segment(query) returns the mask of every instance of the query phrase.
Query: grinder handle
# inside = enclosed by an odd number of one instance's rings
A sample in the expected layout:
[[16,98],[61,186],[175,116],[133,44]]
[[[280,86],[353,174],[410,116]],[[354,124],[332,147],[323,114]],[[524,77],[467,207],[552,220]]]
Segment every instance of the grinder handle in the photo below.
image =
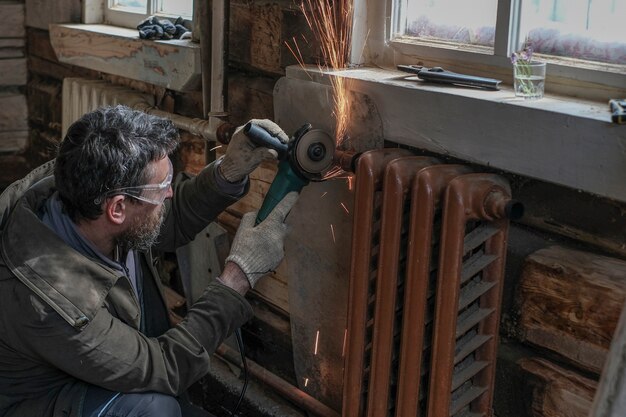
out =
[[285,160],[279,163],[278,170],[276,175],[257,214],[255,224],[261,223],[271,212],[274,208],[289,192],[294,191],[300,192],[303,187],[307,185],[309,181],[296,174],[293,170],[289,162]]
[[243,128],[244,133],[255,145],[264,147],[275,150],[278,155],[278,159],[282,161],[287,158],[288,144],[281,142],[279,138],[273,136],[265,129],[250,122],[248,122]]

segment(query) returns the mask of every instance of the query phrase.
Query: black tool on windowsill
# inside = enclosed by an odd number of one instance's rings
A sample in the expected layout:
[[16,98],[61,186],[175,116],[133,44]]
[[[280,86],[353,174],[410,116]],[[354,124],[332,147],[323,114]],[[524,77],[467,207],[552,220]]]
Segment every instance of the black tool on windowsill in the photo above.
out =
[[398,65],[397,69],[404,72],[416,74],[419,79],[430,82],[446,84],[451,84],[461,86],[466,86],[485,89],[488,90],[499,90],[499,84],[503,81],[495,79],[475,76],[451,72],[439,67],[435,67],[429,68],[417,65]]

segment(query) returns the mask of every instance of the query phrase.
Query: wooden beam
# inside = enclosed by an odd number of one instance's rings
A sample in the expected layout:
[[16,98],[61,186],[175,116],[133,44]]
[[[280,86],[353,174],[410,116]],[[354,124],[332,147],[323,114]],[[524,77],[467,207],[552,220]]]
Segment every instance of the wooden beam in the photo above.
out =
[[51,45],[49,33],[47,30],[29,29],[27,33],[27,38],[28,56],[34,56],[53,62],[58,62],[56,55]]
[[534,252],[526,259],[520,283],[519,298],[520,317],[518,326],[523,341],[548,349],[562,356],[583,369],[600,374],[626,298],[626,261],[555,246]]
[[537,358],[523,358],[518,363],[523,371],[528,373],[528,387],[532,392],[528,399],[530,410],[530,415],[537,417],[587,417],[589,412],[595,391],[597,386],[597,382],[560,367],[546,360]]
[[28,130],[27,115],[28,112],[26,98],[24,94],[0,93],[0,109],[3,109],[0,113],[0,131],[24,131]]
[[26,26],[47,30],[50,23],[77,23],[81,21],[81,10],[83,1],[79,0],[58,0],[54,1],[44,0],[26,0]]
[[27,147],[28,143],[28,131],[24,130],[25,131],[0,131],[0,153],[20,153],[25,151]]
[[624,309],[620,318],[619,324],[614,336],[609,353],[592,406],[590,417],[622,417],[626,408],[626,309]]
[[188,41],[173,40],[165,41],[140,40],[136,30],[103,25],[50,25],[51,43],[60,62],[146,82],[178,91],[196,90],[200,84],[201,64],[199,46]]
[[0,86],[21,86],[26,84],[27,80],[27,73],[26,58],[18,58],[14,59],[0,59]]
[[0,155],[0,165],[3,169],[0,169],[0,191],[12,183],[26,175],[32,168],[24,157],[20,155]]
[[25,36],[25,7],[24,3],[10,2],[2,2],[0,5],[0,15],[3,17],[2,22],[2,31],[0,36],[4,38],[20,38]]

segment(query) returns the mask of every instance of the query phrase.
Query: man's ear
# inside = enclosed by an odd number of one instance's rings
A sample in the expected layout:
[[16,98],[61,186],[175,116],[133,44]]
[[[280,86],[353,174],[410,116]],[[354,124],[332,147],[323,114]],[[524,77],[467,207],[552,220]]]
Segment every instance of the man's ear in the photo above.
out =
[[107,219],[115,224],[120,225],[125,221],[126,213],[126,199],[124,195],[116,195],[108,199],[105,209],[105,214],[107,217]]

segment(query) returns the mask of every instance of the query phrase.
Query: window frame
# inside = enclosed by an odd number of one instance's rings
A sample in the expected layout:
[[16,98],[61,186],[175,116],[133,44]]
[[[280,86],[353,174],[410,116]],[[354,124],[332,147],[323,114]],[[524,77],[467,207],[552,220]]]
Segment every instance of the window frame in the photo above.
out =
[[[506,83],[511,84],[512,74],[510,56],[513,51],[519,50],[522,42],[519,35],[519,18],[522,0],[497,0],[497,17],[493,53],[487,48],[474,47],[469,50],[460,50],[457,46],[443,42],[424,42],[391,40],[392,21],[396,18],[393,14],[393,0],[355,0],[353,28],[353,37],[351,63],[356,64],[371,64],[385,68],[394,67],[399,64],[418,64],[429,66],[441,66],[449,70],[502,79]],[[546,85],[546,91],[593,99],[602,99],[615,98],[626,94],[626,67],[622,65],[598,64],[580,60],[536,54],[540,59],[547,62],[548,81]]]
[[[138,13],[119,9],[117,10],[112,8],[112,4],[115,0],[103,0],[104,18],[105,24],[135,29],[140,22],[149,17],[155,15],[160,16],[164,18],[175,19],[180,16],[163,13],[156,13],[158,0],[147,0],[147,14]],[[192,22],[194,21],[187,16],[183,16],[187,22]],[[193,9],[193,0],[192,1],[192,11]]]

